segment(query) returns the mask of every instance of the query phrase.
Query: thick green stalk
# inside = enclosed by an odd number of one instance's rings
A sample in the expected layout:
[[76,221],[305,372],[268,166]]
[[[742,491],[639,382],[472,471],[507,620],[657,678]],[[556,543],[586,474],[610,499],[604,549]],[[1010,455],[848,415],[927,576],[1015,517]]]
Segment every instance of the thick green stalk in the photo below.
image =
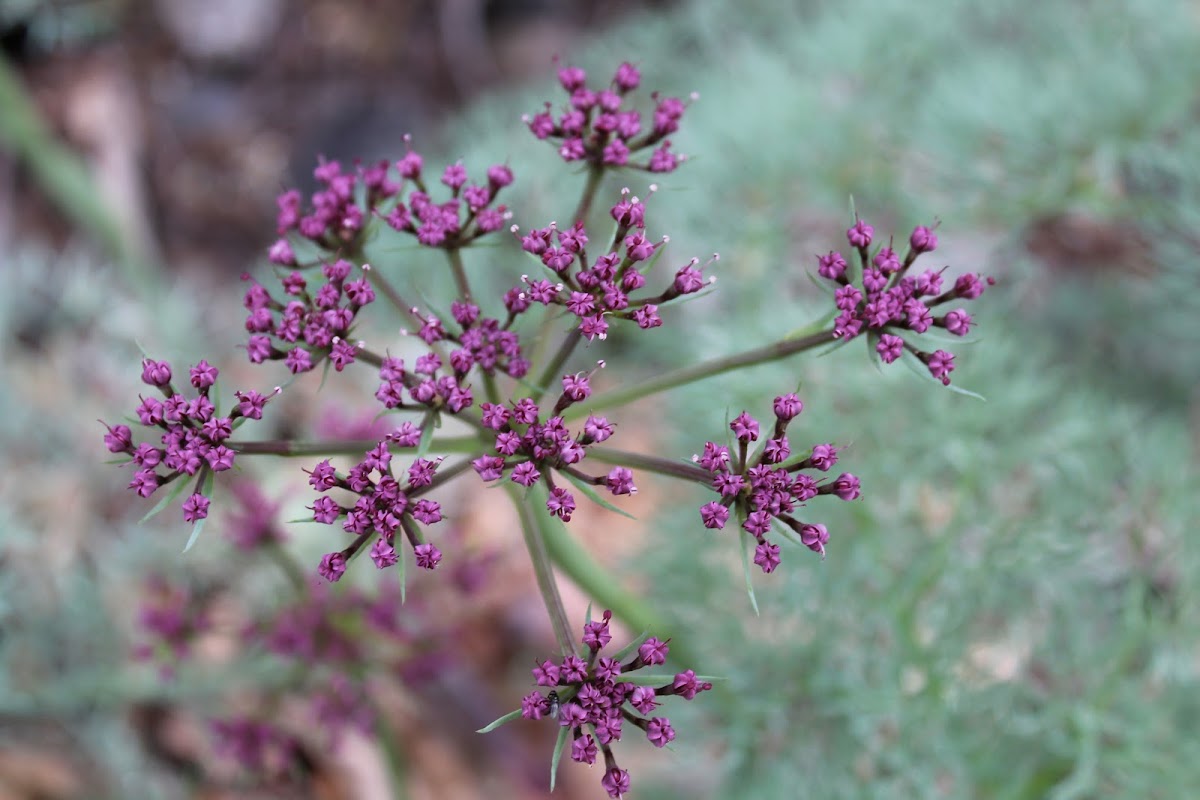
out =
[[572,354],[582,337],[577,330],[571,329],[566,335],[551,360],[546,366],[538,378],[532,397],[535,403],[540,401]]
[[515,486],[506,483],[506,488],[520,516],[525,543],[531,560],[540,594],[547,609],[559,648],[563,656],[574,653],[570,624],[567,618],[543,536],[543,526],[539,524],[538,514],[525,500]]
[[473,302],[471,291],[462,259],[460,250],[455,248],[446,250],[447,258],[449,262],[456,286],[461,298],[465,302]]
[[[613,576],[593,559],[564,525],[544,514],[535,514],[547,552],[554,564],[595,602],[597,608],[609,609],[637,633],[649,631],[655,635],[672,637],[671,648],[673,658],[686,665],[692,665],[696,663],[679,631],[669,629],[663,620],[648,607],[640,598],[623,588]],[[539,487],[531,496],[543,502],[546,496],[545,491]]]
[[666,373],[656,378],[613,391],[594,396],[590,400],[574,405],[562,415],[566,421],[580,418],[598,410],[619,407],[654,394],[738,369],[771,362],[835,341],[832,328],[803,337],[781,340],[762,347]]
[[602,463],[627,467],[700,483],[706,485],[711,483],[712,475],[702,468],[675,460],[599,446],[592,445],[587,448],[588,458]]
[[580,199],[568,227],[578,221],[584,221],[588,214],[603,177],[604,169],[601,165],[592,164],[589,168],[587,179]]

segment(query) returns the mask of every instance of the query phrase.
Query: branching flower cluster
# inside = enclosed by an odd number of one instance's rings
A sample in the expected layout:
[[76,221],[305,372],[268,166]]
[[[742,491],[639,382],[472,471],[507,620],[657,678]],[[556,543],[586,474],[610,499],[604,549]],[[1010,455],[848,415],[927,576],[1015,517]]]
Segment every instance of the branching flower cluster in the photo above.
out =
[[[613,325],[652,336],[674,303],[714,285],[717,257],[664,267],[669,237],[648,235],[647,202],[623,188],[603,221],[591,213],[610,173],[672,173],[685,159],[670,146],[688,104],[654,94],[647,117],[635,105],[641,77],[635,66],[623,63],[606,85],[590,86],[585,71],[569,65],[558,72],[568,103],[524,118],[529,130],[587,173],[579,204],[565,220],[522,229],[500,197],[516,178],[508,165],[496,164],[474,183],[462,162],[448,164],[434,181],[408,138],[401,159],[350,168],[322,159],[313,173],[319,186],[307,199],[294,189],[278,197],[277,240],[268,249],[277,284],[251,282],[244,294],[246,351],[251,363],[281,362],[288,373],[369,371],[378,412],[400,418],[389,434],[366,441],[248,440],[235,435],[244,421],[261,419],[271,395],[239,390],[227,415],[218,411],[217,369],[204,360],[187,371],[193,394],[177,392],[169,364],[146,358],[141,378],[161,396],[142,397],[135,414],[141,437],[127,424],[106,426],[105,445],[133,470],[129,488],[145,499],[167,484],[195,487],[181,504],[185,521],[199,524],[209,513],[216,475],[248,455],[306,457],[312,521],[337,528],[328,553],[309,566],[293,564],[279,532],[256,517],[238,547],[278,558],[306,597],[313,577],[339,583],[362,551],[379,570],[413,564],[430,571],[459,557],[433,540],[441,521],[457,516],[438,489],[465,473],[505,490],[521,515],[521,531],[562,655],[535,668],[535,679],[550,692],[526,696],[517,715],[529,720],[552,718],[570,735],[572,759],[590,764],[604,754],[603,787],[615,798],[629,791],[629,774],[617,765],[610,746],[630,724],[661,748],[676,736],[668,719],[653,715],[660,699],[676,694],[687,699],[712,687],[689,670],[642,682],[630,673],[667,662],[669,647],[655,636],[638,641],[628,653],[602,657],[611,613],[585,627],[584,651],[577,655],[554,576],[562,548],[546,547],[566,530],[583,497],[606,507],[637,491],[635,471],[681,480],[705,494],[697,529],[735,525],[751,560],[766,574],[780,566],[782,540],[825,556],[830,534],[824,524],[808,518],[808,503],[824,494],[854,501],[862,490],[854,473],[828,477],[844,449],[830,442],[795,450],[786,429],[804,407],[792,392],[775,397],[769,424],[742,412],[730,421],[731,442],[707,441],[691,461],[613,448],[619,433],[612,410],[654,393],[867,335],[883,363],[912,358],[947,385],[955,356],[918,348],[917,337],[935,328],[965,337],[975,320],[955,303],[977,298],[991,281],[969,273],[944,286],[944,268],[913,272],[914,262],[937,248],[934,229],[918,225],[903,256],[858,217],[846,234],[855,265],[835,250],[818,257],[816,274],[833,285],[836,316],[831,325],[607,391],[593,391],[593,378],[607,361],[593,357],[590,367],[573,368],[581,347],[602,351]],[[444,256],[455,294],[425,308],[405,299],[416,277],[399,264],[367,261],[367,244],[380,235],[406,237]],[[531,267],[498,296],[477,295],[464,255],[503,227]],[[373,617],[362,602],[352,610],[308,607],[306,622],[263,634],[278,652],[339,663],[340,656],[304,649],[324,615]],[[383,298],[402,320],[403,345],[362,339],[361,318]],[[224,737],[243,761],[275,741],[256,721],[224,722]],[[168,652],[181,658],[190,624],[165,613],[146,618]],[[367,696],[355,694],[347,715],[369,721]],[[557,348],[533,340],[564,320]],[[350,698],[350,689],[330,685],[330,697]],[[448,420],[466,436],[446,436]],[[596,239],[602,223],[613,231]]]

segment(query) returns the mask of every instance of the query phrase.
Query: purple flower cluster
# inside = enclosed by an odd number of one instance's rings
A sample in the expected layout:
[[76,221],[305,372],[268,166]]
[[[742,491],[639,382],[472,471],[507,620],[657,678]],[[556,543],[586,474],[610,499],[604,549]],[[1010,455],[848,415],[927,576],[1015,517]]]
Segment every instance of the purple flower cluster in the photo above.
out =
[[[514,177],[510,168],[504,165],[493,165],[487,171],[487,183],[468,183],[466,169],[460,162],[446,166],[439,181],[450,189],[450,199],[436,204],[430,196],[422,175],[423,158],[411,149],[396,165],[401,178],[413,186],[406,199],[399,199],[389,211],[378,210],[393,229],[414,236],[421,245],[449,250],[458,249],[487,234],[499,230],[510,216],[506,206],[495,204],[498,192],[513,182]],[[395,194],[402,197],[403,191],[398,187]]]
[[[250,334],[247,346],[250,361],[257,364],[269,360],[283,360],[293,374],[309,371],[324,357],[328,357],[338,372],[355,360],[357,347],[346,341],[359,310],[375,300],[375,294],[365,274],[354,280],[347,280],[354,268],[350,262],[341,259],[322,265],[321,272],[326,281],[314,292],[309,292],[308,281],[298,269],[281,279],[286,301],[278,300],[263,286],[255,281],[245,294],[243,304],[250,312],[245,321],[245,328]],[[364,273],[370,269],[364,264]]]
[[[712,683],[700,681],[692,670],[678,673],[658,686],[640,685],[646,681],[621,679],[645,667],[663,665],[669,652],[668,643],[651,636],[636,645],[636,654],[622,664],[623,655],[600,656],[600,652],[612,639],[608,624],[613,614],[606,610],[601,621],[590,621],[585,625],[581,655],[570,654],[557,662],[550,660],[540,662],[532,669],[536,685],[551,689],[545,694],[535,691],[522,698],[521,713],[525,719],[557,718],[558,724],[571,730],[571,759],[590,765],[595,763],[598,753],[603,753],[605,770],[600,782],[610,797],[619,797],[629,792],[630,774],[618,766],[611,744],[621,739],[625,722],[640,729],[655,747],[664,747],[676,737],[669,718],[653,715],[663,697],[678,696],[691,701],[698,693],[712,689]],[[652,684],[658,682],[657,676],[646,676]],[[635,651],[632,645],[621,653]]]
[[[627,62],[620,65],[607,88],[599,89],[588,88],[586,72],[582,68],[571,66],[562,68],[558,74],[560,85],[571,95],[567,105],[558,116],[552,113],[552,104],[547,102],[543,111],[531,117],[527,115],[522,118],[536,138],[557,143],[560,156],[567,162],[585,162],[596,167],[627,167],[662,173],[673,171],[687,157],[671,152],[671,142],[666,137],[677,131],[687,105],[677,97],[661,97],[656,93],[650,95],[655,104],[650,125],[644,125],[640,111],[624,107],[627,96],[639,87],[641,79],[639,69]],[[655,147],[647,160],[634,162],[631,158],[634,154]]]
[[225,444],[242,419],[261,419],[265,405],[273,395],[265,396],[253,391],[235,393],[239,402],[227,416],[219,416],[209,394],[218,377],[218,370],[203,360],[189,370],[189,380],[197,395],[189,398],[176,391],[172,384],[172,371],[168,362],[143,359],[142,381],[159,390],[165,399],[143,396],[135,412],[141,425],[159,435],[159,447],[149,442],[134,443],[133,431],[126,425],[107,426],[104,443],[110,452],[127,454],[136,470],[129,485],[140,497],[149,498],[158,488],[186,476],[197,476],[197,490],[183,502],[184,521],[195,522],[207,517],[210,499],[198,491],[208,474],[231,469],[237,452]]
[[497,319],[482,316],[478,306],[462,300],[451,304],[451,315],[459,327],[459,332],[449,331],[439,317],[433,314],[419,318],[417,308],[410,309],[423,323],[415,335],[430,346],[441,341],[457,345],[444,359],[433,349],[416,359],[410,370],[400,358],[390,356],[383,359],[380,371],[381,382],[375,396],[388,410],[404,406],[406,396],[415,403],[433,409],[457,413],[474,404],[472,389],[463,381],[475,366],[490,376],[500,372],[519,379],[527,375],[530,365],[523,355],[518,334],[508,329],[511,323],[502,326]]
[[966,336],[973,320],[963,309],[955,309],[934,317],[933,309],[954,300],[970,300],[979,297],[994,280],[970,273],[959,276],[953,287],[943,290],[942,270],[927,270],[913,278],[907,273],[920,255],[934,251],[938,243],[933,227],[917,226],[909,237],[909,247],[902,261],[890,242],[873,250],[874,228],[861,219],[857,219],[847,231],[847,241],[858,253],[861,266],[860,286],[854,285],[846,259],[837,250],[818,257],[818,275],[837,284],[835,303],[840,313],[835,321],[834,336],[848,340],[866,331],[875,344],[875,350],[884,363],[893,363],[907,350],[922,362],[935,378],[948,386],[954,366],[954,355],[944,350],[921,351],[899,333],[921,334],[933,327],[940,327],[957,336]]
[[560,415],[570,404],[586,399],[591,393],[588,375],[566,375],[562,380],[563,391],[548,418],[542,422],[538,405],[529,396],[506,405],[486,403],[481,406],[483,426],[496,432],[494,447],[497,455],[480,455],[471,464],[484,482],[498,481],[507,473],[511,481],[527,488],[542,480],[550,493],[546,505],[548,512],[568,522],[577,506],[573,494],[553,481],[551,470],[557,470],[582,483],[606,487],[613,495],[631,495],[637,493],[631,469],[615,466],[604,476],[591,476],[579,470],[577,465],[585,458],[587,446],[605,441],[613,434],[614,426],[603,417],[589,416],[580,433],[573,436]]
[[744,411],[729,425],[738,443],[737,456],[732,456],[728,448],[710,441],[705,443],[703,453],[693,456],[693,461],[712,475],[711,487],[721,499],[705,503],[699,510],[705,528],[723,529],[733,508],[742,523],[742,528],[757,540],[753,562],[765,573],[773,572],[780,562],[780,547],[766,538],[776,518],[797,535],[799,543],[824,556],[828,533],[824,525],[801,522],[791,515],[795,509],[818,495],[831,494],[848,501],[860,497],[860,480],[852,473],[843,473],[831,482],[821,482],[804,471],[813,469],[826,473],[838,462],[837,448],[830,444],[816,444],[805,458],[793,458],[785,427],[803,410],[803,404],[794,393],[775,397],[773,406],[775,422],[771,435],[752,456],[749,446],[760,439],[760,423]]
[[576,222],[570,229],[562,230],[554,223],[521,236],[515,225],[511,231],[519,237],[522,249],[536,257],[553,273],[556,281],[523,277],[523,285],[510,289],[503,298],[511,319],[536,303],[562,306],[579,320],[578,331],[588,340],[606,337],[609,326],[608,317],[632,320],[643,330],[662,326],[659,305],[681,296],[694,293],[714,282],[715,278],[704,279],[698,259],[694,259],[676,272],[671,284],[657,295],[635,299],[630,296],[646,286],[645,272],[655,262],[655,256],[669,239],[652,241],[645,236],[644,204],[625,189],[622,198],[609,212],[617,224],[617,230],[605,254],[591,260],[587,254],[588,234],[582,222]]
[[[409,467],[403,484],[393,476],[389,444],[404,448],[415,448],[420,442],[420,429],[410,423],[404,423],[365,454],[364,458],[344,475],[338,473],[328,459],[317,464],[310,473],[309,484],[321,494],[310,508],[315,521],[330,525],[342,518],[342,528],[358,538],[344,550],[326,554],[321,561],[318,573],[330,582],[338,582],[346,570],[349,559],[371,538],[376,539],[369,554],[379,570],[395,565],[399,558],[394,547],[396,530],[401,530],[410,543],[418,566],[431,570],[442,560],[442,553],[434,544],[423,542],[417,523],[432,525],[443,519],[440,503],[418,496],[432,488],[435,472],[442,461],[417,458]],[[340,488],[358,497],[352,506],[341,506],[327,491]]]
[[424,245],[454,250],[483,235],[500,229],[508,217],[507,208],[494,202],[500,190],[514,181],[510,168],[499,164],[488,169],[486,184],[469,183],[462,163],[446,166],[440,181],[450,189],[450,199],[440,204],[432,201],[423,178],[423,158],[411,149],[395,165],[399,181],[393,180],[390,162],[381,161],[369,167],[346,173],[338,162],[321,160],[313,173],[322,187],[312,194],[308,208],[304,209],[301,193],[293,188],[278,197],[277,233],[282,237],[270,248],[270,261],[284,267],[296,266],[296,257],[287,235],[293,232],[328,251],[340,252],[359,244],[371,215],[383,217],[392,228],[413,235]]

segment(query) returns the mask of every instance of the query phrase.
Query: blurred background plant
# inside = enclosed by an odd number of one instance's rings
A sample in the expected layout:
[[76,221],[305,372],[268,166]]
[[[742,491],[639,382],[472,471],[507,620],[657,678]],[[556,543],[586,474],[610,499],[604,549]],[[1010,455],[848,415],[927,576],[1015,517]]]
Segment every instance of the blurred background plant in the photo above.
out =
[[[696,435],[801,379],[814,439],[848,443],[868,499],[831,512],[830,530],[845,531],[825,562],[794,556],[756,588],[761,617],[748,607],[733,545],[696,525],[692,498],[649,483],[639,496],[637,526],[594,513],[584,535],[727,682],[675,722],[684,735],[671,756],[638,766],[638,796],[1091,798],[1188,796],[1200,782],[1200,642],[1195,487],[1200,484],[1199,144],[1194,76],[1200,73],[1200,10],[1181,0],[1135,3],[948,2],[917,11],[899,0],[795,4],[698,0],[656,9],[630,4],[304,2],[302,14],[247,2],[235,35],[204,37],[203,15],[188,3],[4,2],[0,6],[7,60],[0,64],[0,242],[3,246],[0,538],[0,789],[16,797],[334,797],[543,795],[548,744],[541,729],[480,738],[469,732],[511,707],[527,686],[527,666],[550,640],[537,600],[512,579],[511,540],[482,491],[458,528],[480,567],[452,588],[434,580],[408,590],[451,620],[453,669],[389,674],[380,701],[404,783],[389,790],[383,750],[360,736],[331,753],[319,746],[289,782],[252,786],[208,750],[201,722],[215,706],[240,709],[280,689],[277,662],[240,649],[239,629],[269,609],[283,577],[266,564],[232,578],[233,545],[213,531],[183,558],[184,526],[158,521],[135,526],[136,511],[103,461],[95,419],[125,408],[138,390],[136,339],[182,363],[239,338],[238,273],[263,259],[277,191],[304,178],[317,151],[333,157],[399,156],[401,133],[476,167],[500,160],[523,166],[509,201],[525,224],[550,218],[573,201],[579,186],[519,123],[519,113],[538,110],[551,51],[603,72],[631,57],[655,87],[701,92],[676,147],[694,157],[654,198],[656,221],[680,253],[721,251],[721,290],[645,343],[619,341],[648,374],[806,324],[825,309],[805,273],[845,230],[848,196],[882,230],[942,219],[940,256],[954,271],[983,270],[1003,280],[980,311],[979,343],[962,354],[955,382],[988,397],[983,404],[899,370],[875,371],[853,346],[827,357],[757,368],[738,384],[719,379],[658,398],[688,430],[645,429],[647,446],[696,449]],[[205,597],[209,625],[196,662],[163,683],[156,664],[135,659],[145,580],[156,574]],[[294,468],[256,473],[284,520],[300,516]],[[328,422],[325,409],[292,405],[268,418],[279,428]],[[596,797],[596,780],[563,770],[560,796]],[[217,366],[248,386],[258,377],[236,356]],[[301,527],[288,547],[320,552]]]

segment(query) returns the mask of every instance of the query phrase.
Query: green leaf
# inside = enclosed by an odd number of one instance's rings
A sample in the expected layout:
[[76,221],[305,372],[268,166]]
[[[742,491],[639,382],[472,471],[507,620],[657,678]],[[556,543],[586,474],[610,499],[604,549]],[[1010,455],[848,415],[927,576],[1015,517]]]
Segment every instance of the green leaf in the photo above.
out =
[[954,384],[945,385],[931,374],[921,361],[906,350],[900,360],[921,379],[935,384],[941,388],[985,402],[986,398],[980,394],[960,387]]
[[588,499],[606,509],[632,520],[636,520],[636,517],[609,502],[596,492],[593,486],[588,484],[576,476],[566,472],[559,472],[579,489]]
[[819,352],[816,357],[820,358],[824,357],[849,344],[854,339],[843,337],[836,342]]
[[422,458],[428,453],[433,439],[433,433],[436,426],[436,416],[434,412],[430,411],[425,416],[422,422],[422,432],[415,455],[417,459]]
[[632,654],[649,636],[649,631],[643,631],[640,635],[630,642],[613,656],[618,662],[622,661],[628,656]]
[[[620,675],[620,681],[645,686],[658,686],[673,683],[676,673],[644,673],[639,671]],[[697,675],[696,680],[706,682],[718,682],[727,680],[727,677],[717,676]]]
[[498,718],[484,727],[475,731],[480,734],[486,734],[512,721],[521,717],[521,710],[517,709],[506,714]]
[[741,538],[739,535],[738,540],[738,545],[741,556],[746,587],[749,599],[756,616],[760,616],[760,613],[755,594],[752,581],[752,575],[750,568],[749,547],[741,545]]
[[570,735],[570,728],[560,726],[552,757],[550,773],[550,791],[553,792],[556,782],[556,774],[563,750]]
[[173,489],[167,494],[160,499],[158,503],[139,520],[139,524],[143,523],[159,513],[169,504],[175,501],[182,493],[185,489],[188,483],[184,478],[185,476],[181,475],[175,479],[176,483]]
[[321,380],[316,391],[320,393],[323,389],[327,380],[329,371],[332,365],[331,359],[326,358],[324,361]]

